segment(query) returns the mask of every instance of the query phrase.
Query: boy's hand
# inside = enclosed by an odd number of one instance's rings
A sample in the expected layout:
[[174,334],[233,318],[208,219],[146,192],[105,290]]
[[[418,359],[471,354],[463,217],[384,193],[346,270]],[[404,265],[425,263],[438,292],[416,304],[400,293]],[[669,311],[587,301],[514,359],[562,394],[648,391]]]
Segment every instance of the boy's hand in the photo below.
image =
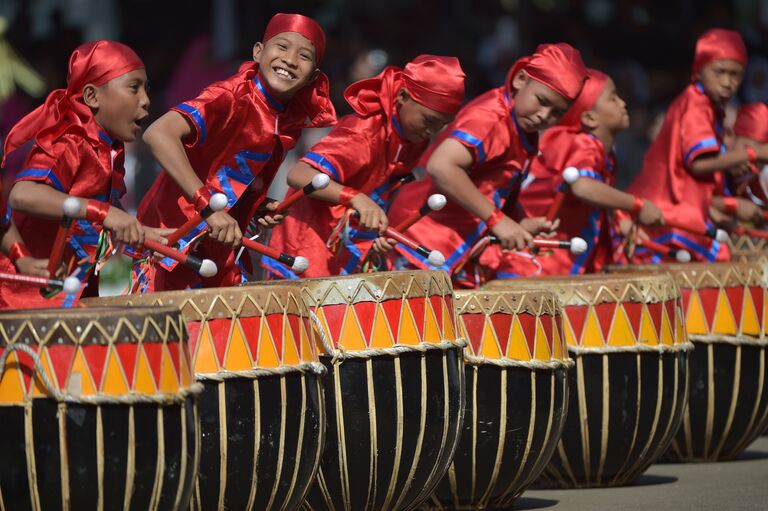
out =
[[104,228],[111,230],[117,243],[123,243],[127,245],[142,245],[144,237],[144,228],[136,218],[119,208],[111,206],[103,223]]
[[733,166],[727,169],[727,173],[731,176],[736,177],[751,173],[751,167],[748,162],[744,162]]
[[751,222],[760,227],[766,221],[762,209],[750,200],[739,198],[737,200],[737,206],[735,214],[738,219],[743,222]]
[[653,203],[647,199],[643,199],[643,206],[638,215],[637,219],[640,224],[646,226],[660,226],[664,225],[664,216],[661,210]]
[[258,214],[261,215],[257,222],[262,226],[268,228],[272,228],[282,223],[285,216],[281,214],[273,215],[268,215],[263,213],[273,211],[277,208],[280,202],[271,200],[265,204]]
[[[22,257],[16,260],[15,265],[17,271],[21,274],[44,277],[49,278],[48,267],[48,259],[40,259],[29,256],[26,257]],[[58,271],[54,277],[63,276],[64,266],[62,263],[59,273]]]
[[143,227],[146,239],[152,240],[164,245],[168,244],[167,236],[174,232],[177,229],[169,228],[160,228],[144,226]]
[[242,238],[242,233],[236,220],[227,212],[222,210],[211,214],[206,220],[209,226],[208,231],[211,238],[223,243],[237,247],[241,244]]
[[504,216],[491,230],[498,239],[503,250],[522,250],[531,245],[533,237],[530,233],[519,224],[508,217]]
[[559,226],[560,222],[559,218],[552,221],[547,220],[546,217],[530,217],[522,219],[519,223],[521,227],[534,236],[543,233],[542,237],[549,237],[555,234],[556,231]]
[[393,249],[396,243],[396,241],[392,239],[383,237],[378,237],[373,241],[372,250],[377,253],[385,253]]
[[388,226],[388,219],[386,213],[371,199],[363,193],[359,193],[350,200],[349,206],[356,210],[359,214],[359,224],[363,229],[383,233]]
[[708,209],[709,216],[714,224],[718,227],[730,230],[736,227],[736,222],[734,218],[720,211],[715,207],[710,205]]

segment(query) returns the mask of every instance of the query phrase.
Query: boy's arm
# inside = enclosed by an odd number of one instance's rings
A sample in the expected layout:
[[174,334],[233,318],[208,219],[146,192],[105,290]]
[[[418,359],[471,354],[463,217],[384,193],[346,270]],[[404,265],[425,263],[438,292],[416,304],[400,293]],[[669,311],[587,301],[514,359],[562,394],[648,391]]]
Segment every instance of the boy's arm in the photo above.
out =
[[[636,196],[624,192],[597,180],[586,177],[579,179],[571,185],[571,193],[581,201],[600,208],[620,210],[629,212],[633,211]],[[643,225],[663,225],[664,219],[662,212],[650,201],[643,199],[643,205],[638,215],[638,221]]]
[[14,265],[19,273],[44,277],[49,277],[48,268],[48,259],[41,259],[35,258],[29,255],[16,255],[17,259],[13,259],[14,254],[11,254],[11,247],[18,243],[23,245],[23,241],[20,234],[12,222],[2,234],[0,240],[0,250],[11,258]]
[[[185,150],[183,140],[194,133],[189,123],[182,115],[175,111],[169,111],[148,127],[142,138],[150,148],[154,157],[179,186],[188,200],[193,203],[196,192],[202,188],[204,184],[197,175],[190,163]],[[221,242],[238,246],[243,238],[237,221],[224,210],[211,214],[206,220],[209,226],[211,237]]]
[[[723,153],[705,153],[697,156],[691,164],[690,169],[691,173],[695,176],[704,176],[720,170],[728,170],[731,175],[741,175],[749,171],[750,156],[745,148],[738,148],[729,150]],[[760,145],[754,147],[755,154],[757,161],[768,161],[768,145]]]

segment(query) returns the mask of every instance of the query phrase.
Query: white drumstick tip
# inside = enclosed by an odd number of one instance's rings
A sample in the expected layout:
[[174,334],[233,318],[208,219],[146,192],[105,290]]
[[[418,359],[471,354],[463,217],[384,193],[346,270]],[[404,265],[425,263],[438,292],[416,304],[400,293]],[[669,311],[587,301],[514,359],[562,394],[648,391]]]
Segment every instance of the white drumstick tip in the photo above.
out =
[[78,216],[81,208],[81,204],[80,200],[74,197],[69,197],[65,199],[62,206],[64,215],[71,218]]
[[687,263],[691,261],[691,253],[686,250],[681,249],[676,251],[675,256],[677,262],[682,263]]
[[311,182],[312,186],[315,190],[321,190],[325,188],[329,185],[330,181],[330,177],[327,175],[322,173],[318,173],[313,177]]
[[445,264],[445,257],[441,252],[436,250],[432,250],[428,257],[428,261],[430,265],[435,267],[439,267]]
[[212,276],[216,275],[218,270],[216,264],[212,260],[208,259],[203,259],[200,268],[199,275],[206,278],[214,277]]
[[716,241],[720,242],[721,243],[725,243],[729,241],[729,236],[727,232],[721,229],[717,229],[715,237]]
[[588,246],[585,240],[579,237],[575,237],[570,240],[571,246],[570,251],[574,254],[582,254],[587,250]]
[[296,256],[294,262],[292,266],[292,270],[296,273],[302,273],[308,269],[309,263],[308,259],[302,256]]
[[444,208],[447,203],[446,197],[442,194],[433,194],[429,196],[427,203],[429,208],[433,211],[438,211]]
[[81,284],[80,280],[73,276],[65,277],[62,288],[64,293],[68,295],[72,294],[76,294],[80,291]]
[[417,181],[422,181],[426,176],[426,170],[422,167],[418,166],[420,167],[415,167],[412,171],[412,173]]
[[571,185],[577,181],[580,177],[578,169],[574,167],[567,167],[563,172],[563,178],[566,183]]
[[226,195],[222,193],[215,193],[211,198],[209,202],[209,206],[213,212],[217,212],[223,210],[227,206],[228,202]]

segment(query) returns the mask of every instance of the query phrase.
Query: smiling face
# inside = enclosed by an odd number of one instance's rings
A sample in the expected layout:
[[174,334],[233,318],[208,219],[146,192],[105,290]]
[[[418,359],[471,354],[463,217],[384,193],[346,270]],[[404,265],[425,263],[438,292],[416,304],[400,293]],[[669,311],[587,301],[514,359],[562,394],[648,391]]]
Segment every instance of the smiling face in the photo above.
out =
[[569,101],[549,87],[529,77],[524,71],[520,71],[513,79],[512,86],[515,91],[514,98],[515,102],[514,107],[515,116],[520,127],[524,132],[533,133],[543,130],[559,122],[570,106]]
[[707,96],[717,105],[723,106],[735,95],[739,88],[743,78],[744,72],[744,67],[740,62],[730,59],[722,59],[711,62],[703,67],[696,77],[702,85]]
[[425,106],[417,102],[411,98],[406,89],[401,89],[396,98],[396,108],[405,139],[414,143],[420,143],[429,139],[453,119],[453,115],[448,114],[436,111]]
[[283,32],[276,35],[264,43],[259,42],[254,45],[253,52],[253,60],[259,63],[259,71],[271,93],[279,100],[284,102],[290,100],[297,91],[311,82],[316,77],[316,54],[314,45],[305,37],[295,32]]
[[582,114],[582,123],[590,127],[600,127],[612,133],[617,133],[629,127],[629,117],[624,100],[618,94],[615,84],[612,79],[608,78],[602,92],[591,110]]
[[95,120],[111,138],[124,142],[131,142],[139,135],[143,121],[147,118],[150,101],[148,95],[147,77],[144,68],[121,75],[98,87],[88,84],[83,88],[83,101],[93,110]]

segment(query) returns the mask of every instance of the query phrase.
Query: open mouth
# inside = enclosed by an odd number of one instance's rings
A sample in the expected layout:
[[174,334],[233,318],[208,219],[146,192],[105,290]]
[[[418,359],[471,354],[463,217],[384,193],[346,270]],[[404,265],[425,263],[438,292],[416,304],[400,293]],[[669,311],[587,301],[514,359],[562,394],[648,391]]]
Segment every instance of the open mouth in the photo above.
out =
[[288,70],[282,67],[277,66],[273,66],[272,69],[275,74],[280,78],[284,80],[291,81],[296,80],[296,75]]
[[136,130],[141,130],[146,119],[147,119],[147,115],[134,119],[133,123],[135,131]]

